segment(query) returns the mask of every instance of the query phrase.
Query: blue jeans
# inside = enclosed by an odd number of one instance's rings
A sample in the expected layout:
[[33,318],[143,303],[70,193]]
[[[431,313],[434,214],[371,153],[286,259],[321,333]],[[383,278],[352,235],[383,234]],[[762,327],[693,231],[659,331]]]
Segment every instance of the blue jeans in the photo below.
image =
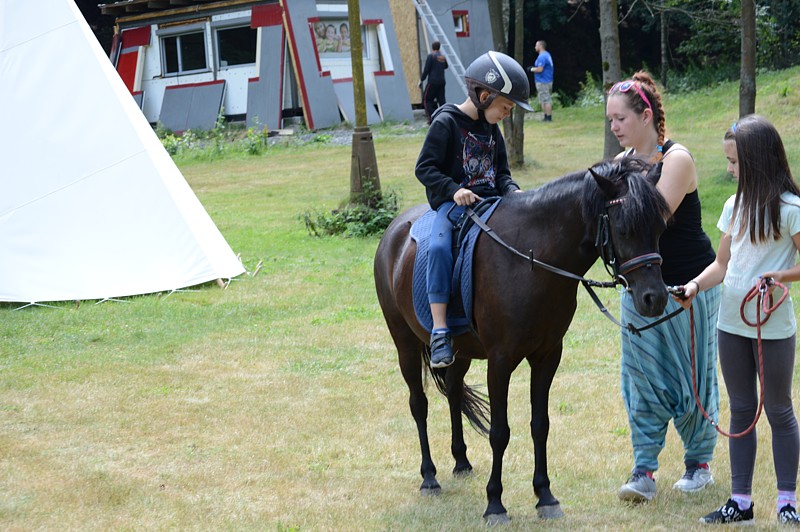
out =
[[436,216],[432,225],[428,252],[427,275],[427,289],[429,303],[449,303],[454,262],[452,254],[453,222],[457,221],[465,210],[465,206],[456,206],[448,216],[448,211],[456,204],[453,202],[446,202],[437,209]]

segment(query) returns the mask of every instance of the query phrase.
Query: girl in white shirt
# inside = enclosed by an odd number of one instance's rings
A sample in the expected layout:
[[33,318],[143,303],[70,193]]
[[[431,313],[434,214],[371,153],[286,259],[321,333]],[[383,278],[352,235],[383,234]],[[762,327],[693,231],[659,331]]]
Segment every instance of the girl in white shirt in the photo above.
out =
[[[762,116],[750,115],[739,120],[725,134],[723,147],[728,163],[728,170],[738,181],[737,193],[726,202],[717,227],[723,232],[715,261],[699,275],[684,286],[685,298],[682,303],[687,309],[697,293],[722,283],[723,289],[718,326],[719,361],[730,400],[730,433],[743,433],[753,423],[759,403],[757,384],[759,371],[758,330],[741,319],[740,306],[750,290],[763,280],[772,280],[790,287],[790,282],[800,279],[800,266],[796,263],[800,242],[800,190],[793,180],[781,138],[774,126]],[[764,324],[765,314],[761,313],[761,345],[764,368],[764,407],[772,432],[772,451],[777,480],[777,518],[783,524],[800,525],[800,519],[796,511],[796,482],[800,457],[800,434],[792,403],[792,378],[795,358],[796,326],[791,298],[787,297]],[[753,522],[752,480],[756,455],[757,437],[755,428],[745,436],[729,439],[732,496],[723,506],[699,520],[704,523],[736,523],[749,524]],[[756,297],[745,306],[745,319],[751,324],[756,324]]]

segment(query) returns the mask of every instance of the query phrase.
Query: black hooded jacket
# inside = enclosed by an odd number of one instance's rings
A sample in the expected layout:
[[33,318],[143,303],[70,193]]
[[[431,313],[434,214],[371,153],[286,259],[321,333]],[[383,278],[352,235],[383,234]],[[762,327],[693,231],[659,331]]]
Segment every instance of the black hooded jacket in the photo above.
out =
[[474,120],[452,104],[446,104],[435,111],[415,168],[416,177],[426,188],[426,195],[431,208],[435,210],[444,203],[453,200],[453,196],[459,188],[467,188],[482,198],[504,195],[520,188],[511,178],[505,143],[498,126],[489,124],[483,119]]

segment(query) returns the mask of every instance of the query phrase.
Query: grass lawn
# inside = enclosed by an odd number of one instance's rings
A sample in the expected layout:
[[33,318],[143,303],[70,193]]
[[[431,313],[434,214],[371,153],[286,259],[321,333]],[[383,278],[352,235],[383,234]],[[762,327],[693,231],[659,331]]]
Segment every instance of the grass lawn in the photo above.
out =
[[[336,209],[349,195],[350,147],[313,143],[273,147],[261,156],[227,158],[208,162],[178,159],[183,174],[250,273],[262,262],[258,275],[242,275],[223,291],[214,282],[185,292],[128,298],[123,303],[60,303],[57,309],[0,304],[0,528],[8,530],[52,529],[481,530],[491,455],[488,440],[468,429],[466,436],[475,475],[465,479],[452,479],[446,400],[430,389],[429,431],[443,493],[434,499],[419,496],[419,445],[396,355],[373,291],[372,260],[378,240],[309,237],[302,220],[303,213]],[[619,333],[580,290],[578,313],[566,337],[563,360],[552,387],[549,468],[553,491],[565,510],[565,519],[544,523],[537,519],[532,488],[533,450],[529,429],[528,368],[523,364],[512,379],[509,413],[512,435],[504,460],[504,502],[513,520],[508,530],[547,529],[625,530],[694,528],[697,518],[724,502],[730,491],[727,441],[720,437],[712,466],[717,484],[691,497],[669,489],[683,472],[682,448],[672,429],[656,475],[659,497],[642,507],[623,504],[615,498],[632,465],[627,421],[619,390]],[[725,199],[736,190],[726,173],[720,138],[738,114],[738,85],[723,84],[689,95],[667,95],[665,102],[670,136],[691,149],[697,161],[706,230],[716,243],[719,237],[715,225]],[[598,161],[602,154],[602,108],[556,109],[553,123],[526,120],[526,166],[513,174],[525,189]],[[800,176],[800,68],[759,75],[757,111],[771,119],[782,134],[796,178]],[[398,134],[383,126],[373,132],[382,185],[398,192],[403,208],[424,202],[424,191],[412,173],[425,131]],[[758,528],[774,529],[776,492],[766,416],[758,426],[760,443],[754,485]],[[466,380],[472,385],[484,384],[486,363],[475,362]],[[617,293],[607,290],[601,295],[616,315]],[[728,418],[725,388],[720,382],[724,427]],[[605,272],[596,264],[589,275],[604,280]]]

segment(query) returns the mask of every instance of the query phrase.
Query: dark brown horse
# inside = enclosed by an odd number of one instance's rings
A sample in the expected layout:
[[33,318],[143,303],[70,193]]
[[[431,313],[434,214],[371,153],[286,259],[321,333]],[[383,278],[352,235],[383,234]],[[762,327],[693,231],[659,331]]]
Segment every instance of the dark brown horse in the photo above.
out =
[[[539,515],[546,518],[562,516],[558,500],[551,493],[547,469],[546,446],[549,431],[548,394],[562,354],[562,341],[576,310],[578,280],[535,265],[537,261],[582,277],[600,256],[618,272],[618,265],[630,265],[621,269],[638,311],[647,317],[661,314],[669,297],[661,276],[658,240],[669,214],[667,205],[655,188],[661,170],[631,159],[602,163],[589,170],[566,175],[537,189],[504,197],[488,223],[497,235],[520,254],[509,251],[482,231],[475,246],[473,273],[474,297],[471,332],[454,337],[455,363],[448,368],[431,371],[437,386],[448,398],[452,431],[451,450],[455,460],[454,475],[472,471],[463,437],[462,412],[476,428],[486,432],[486,402],[463,381],[473,359],[488,359],[489,433],[494,462],[487,486],[488,506],[483,516],[492,524],[509,520],[502,502],[502,459],[510,437],[507,412],[510,374],[526,359],[531,367],[530,399],[532,408],[531,431],[535,452],[533,484]],[[437,493],[440,489],[430,451],[427,430],[428,401],[423,387],[423,371],[429,367],[429,334],[416,319],[412,298],[412,282],[416,245],[409,235],[411,224],[429,208],[422,204],[403,213],[388,227],[376,251],[374,270],[378,298],[398,354],[401,371],[410,391],[410,408],[417,427],[422,453],[421,472],[423,493]],[[610,238],[607,246],[597,245],[598,226]],[[530,254],[534,261],[521,258]]]

